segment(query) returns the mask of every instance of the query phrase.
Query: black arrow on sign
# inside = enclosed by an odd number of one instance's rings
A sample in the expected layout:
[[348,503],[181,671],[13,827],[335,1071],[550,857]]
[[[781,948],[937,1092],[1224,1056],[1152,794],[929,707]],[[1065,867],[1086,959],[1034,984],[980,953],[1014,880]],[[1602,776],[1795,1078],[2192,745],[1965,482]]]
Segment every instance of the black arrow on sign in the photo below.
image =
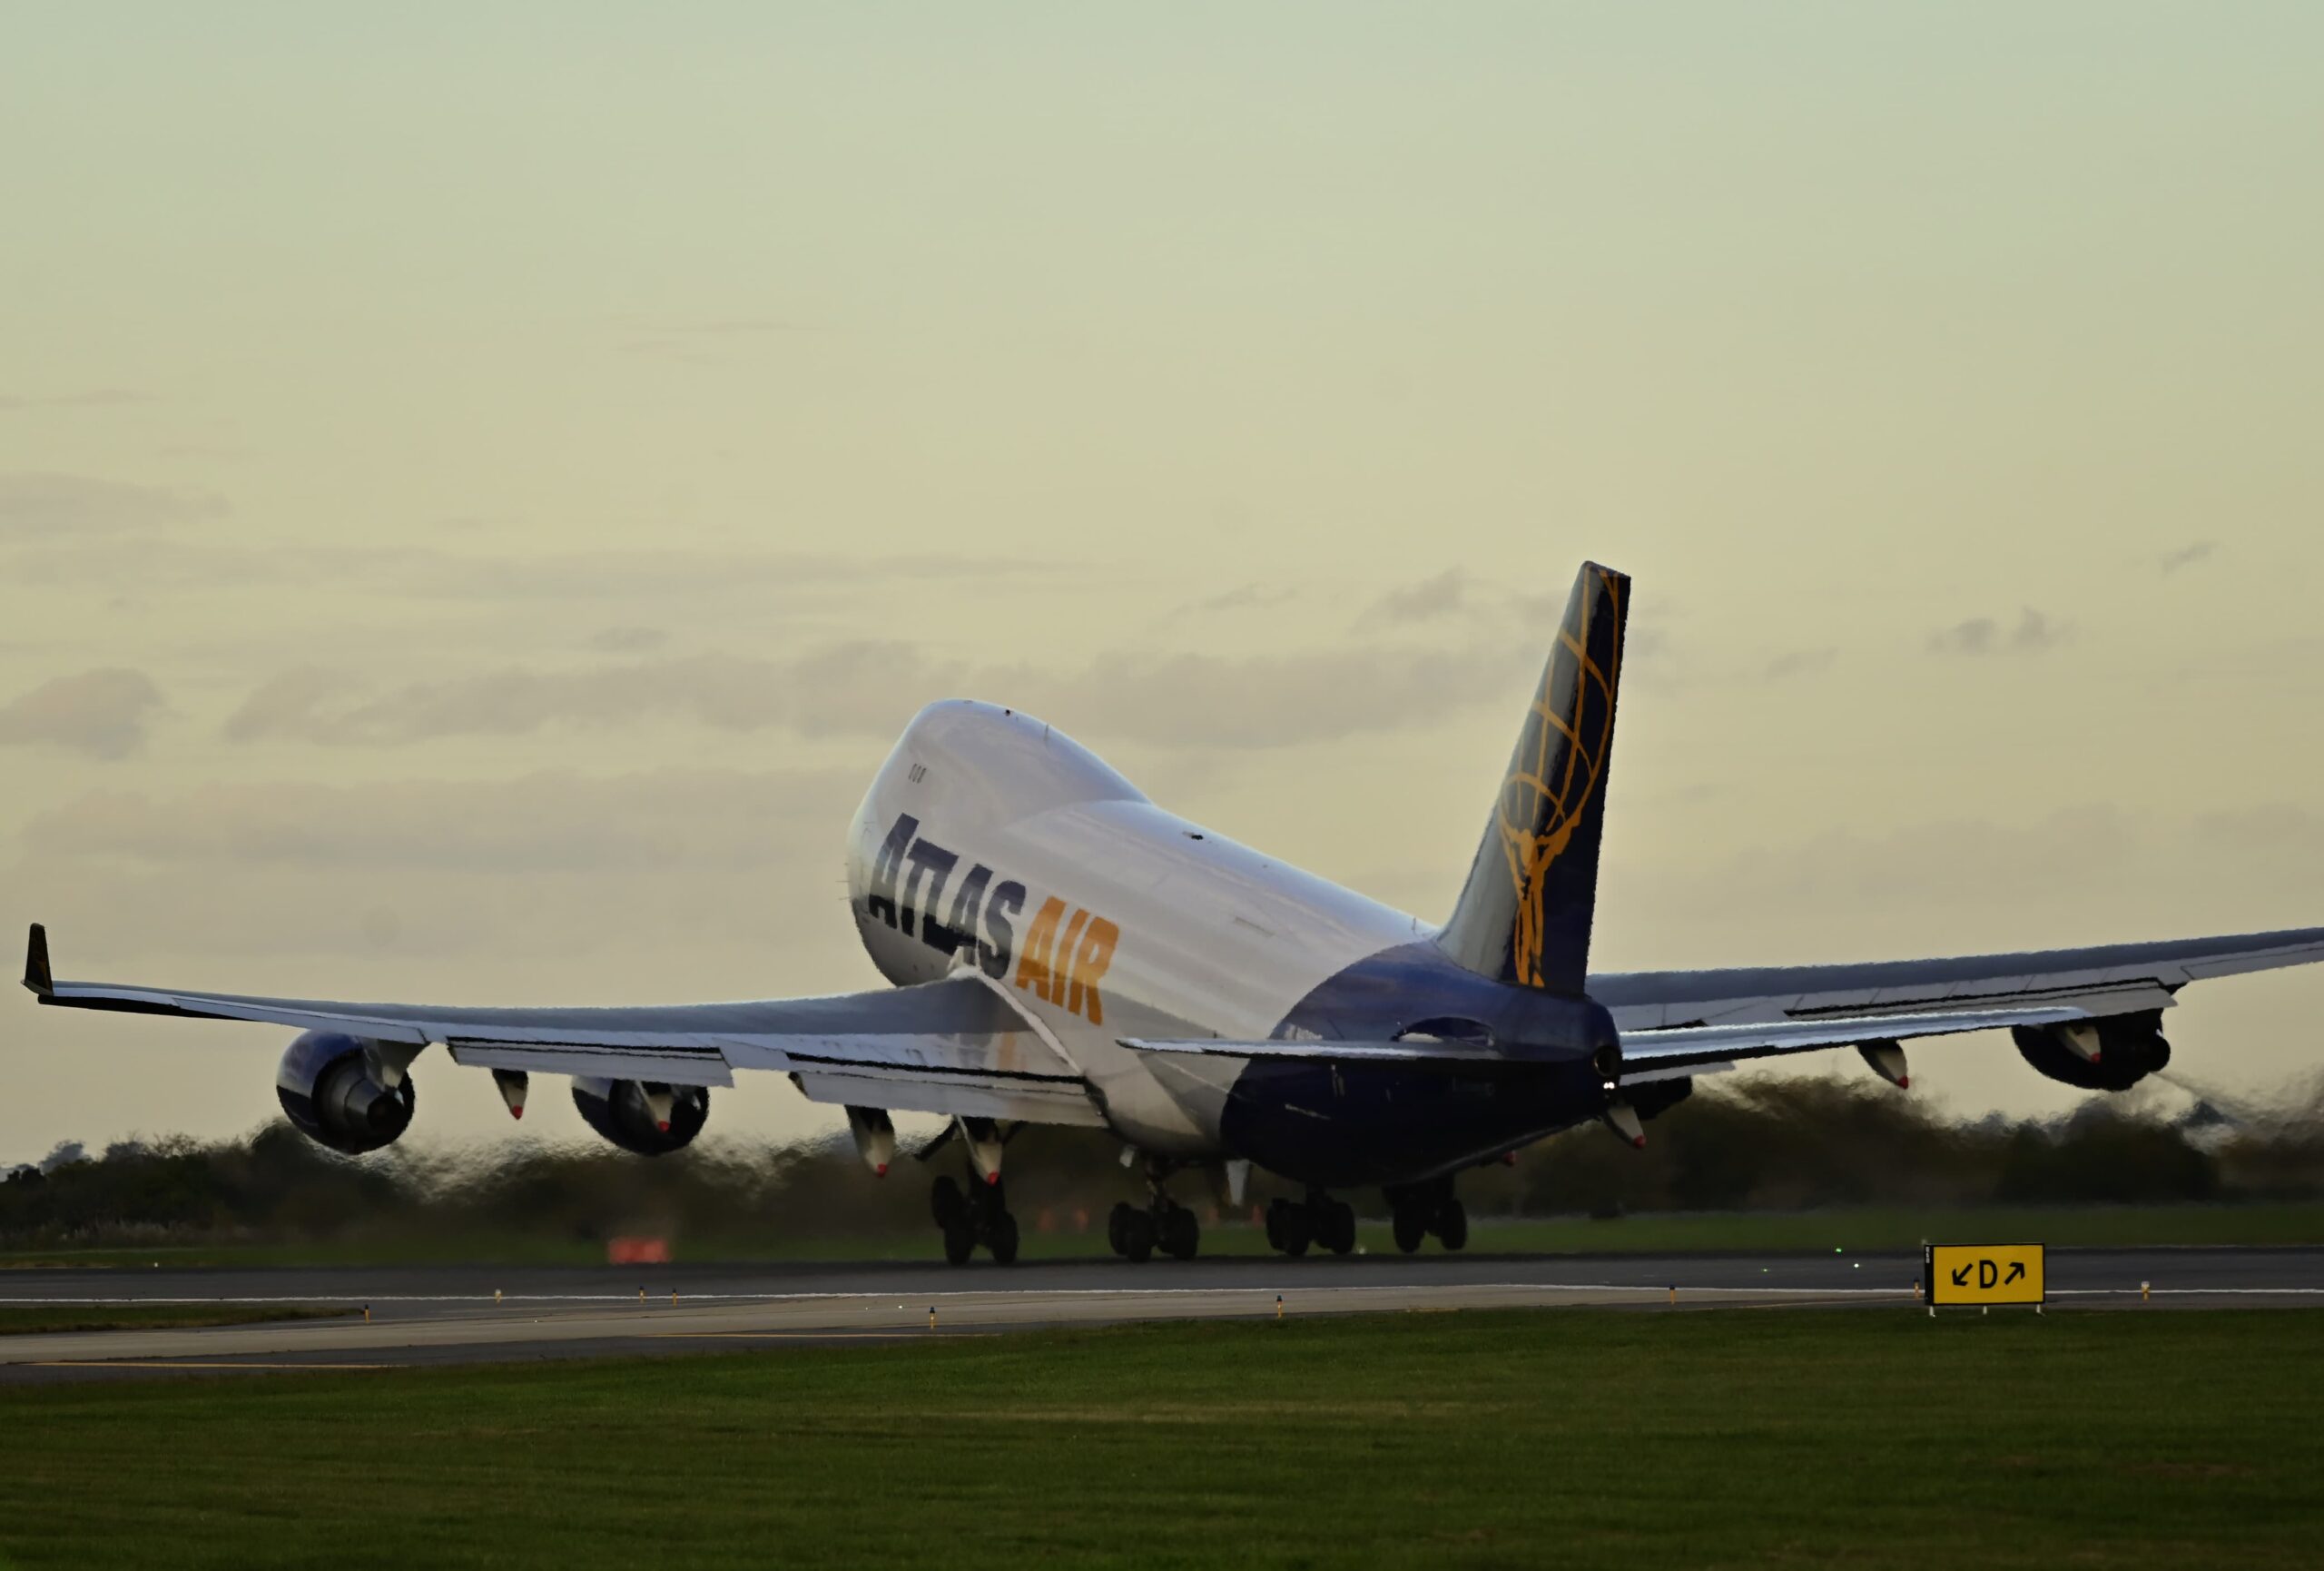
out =
[[2008,1273],[2004,1279],[2004,1285],[2019,1280],[2026,1275],[2024,1262],[2016,1260],[2011,1264]]
[[1951,1273],[1951,1280],[1955,1286],[1965,1286],[1972,1266],[1965,1265]]

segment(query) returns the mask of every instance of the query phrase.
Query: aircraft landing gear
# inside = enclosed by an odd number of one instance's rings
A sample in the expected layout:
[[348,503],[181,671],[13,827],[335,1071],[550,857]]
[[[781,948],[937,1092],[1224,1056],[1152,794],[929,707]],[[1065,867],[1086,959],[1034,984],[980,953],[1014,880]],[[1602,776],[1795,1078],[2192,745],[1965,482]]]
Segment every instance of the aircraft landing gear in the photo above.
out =
[[1447,1251],[1458,1251],[1464,1248],[1468,1239],[1468,1221],[1463,1205],[1455,1193],[1448,1177],[1423,1184],[1387,1191],[1393,1216],[1392,1230],[1399,1250],[1408,1254],[1417,1251],[1426,1236],[1434,1234]]
[[1353,1251],[1355,1242],[1355,1217],[1349,1203],[1334,1200],[1322,1191],[1312,1191],[1303,1202],[1279,1199],[1271,1203],[1265,1214],[1266,1237],[1271,1247],[1293,1258],[1305,1255],[1311,1244],[1342,1256]]
[[1177,1260],[1190,1260],[1197,1256],[1201,1224],[1196,1213],[1169,1196],[1162,1188],[1164,1170],[1148,1168],[1149,1205],[1142,1210],[1126,1201],[1117,1202],[1108,1216],[1108,1241],[1115,1253],[1138,1264],[1149,1260],[1157,1250]]
[[965,1187],[948,1175],[934,1181],[931,1199],[931,1213],[942,1235],[947,1262],[963,1266],[980,1245],[987,1249],[997,1264],[1010,1265],[1017,1260],[1020,1235],[1014,1216],[1007,1210],[1003,1185],[971,1181]]

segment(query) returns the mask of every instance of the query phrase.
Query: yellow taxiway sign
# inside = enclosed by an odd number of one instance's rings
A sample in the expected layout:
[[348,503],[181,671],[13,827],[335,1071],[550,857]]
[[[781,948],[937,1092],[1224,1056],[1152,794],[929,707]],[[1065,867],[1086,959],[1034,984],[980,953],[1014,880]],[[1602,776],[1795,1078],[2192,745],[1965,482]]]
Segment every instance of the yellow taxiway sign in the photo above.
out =
[[1994,1246],[1934,1245],[1925,1247],[1925,1281],[1930,1306],[2042,1304],[2044,1300],[2043,1246],[2034,1244]]

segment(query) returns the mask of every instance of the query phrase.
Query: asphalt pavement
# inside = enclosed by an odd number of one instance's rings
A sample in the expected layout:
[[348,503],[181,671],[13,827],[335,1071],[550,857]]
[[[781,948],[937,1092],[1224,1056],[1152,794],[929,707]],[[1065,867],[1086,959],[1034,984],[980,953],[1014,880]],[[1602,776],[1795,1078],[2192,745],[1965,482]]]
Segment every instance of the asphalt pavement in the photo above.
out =
[[[271,1369],[353,1368],[874,1341],[1139,1320],[1587,1305],[1656,1310],[1915,1304],[1918,1253],[1553,1257],[1425,1253],[1411,1256],[1224,1258],[1137,1264],[1102,1259],[1014,1265],[869,1262],[616,1267],[390,1267],[17,1270],[0,1273],[0,1304],[307,1306],[341,1311],[332,1318],[214,1327],[0,1335],[0,1383]],[[2047,1291],[2053,1308],[2324,1307],[2324,1249],[2051,1250]]]

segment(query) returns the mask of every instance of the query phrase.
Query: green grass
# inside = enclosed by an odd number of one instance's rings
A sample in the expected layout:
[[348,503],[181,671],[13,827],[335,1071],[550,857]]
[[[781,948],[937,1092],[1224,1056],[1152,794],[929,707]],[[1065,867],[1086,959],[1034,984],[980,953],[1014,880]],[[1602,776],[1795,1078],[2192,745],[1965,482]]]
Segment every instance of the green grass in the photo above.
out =
[[[1925,1240],[2040,1241],[2056,1247],[2182,1245],[2324,1245],[2324,1203],[2273,1203],[2058,1208],[1851,1209],[1795,1212],[1646,1213],[1610,1221],[1578,1218],[1473,1221],[1471,1251],[1522,1253],[1745,1252],[1913,1250]],[[95,1266],[141,1269],[161,1265],[586,1264],[604,1261],[604,1246],[539,1235],[488,1233],[347,1239],[323,1242],[0,1251],[0,1267]],[[933,1229],[830,1238],[805,1233],[701,1236],[675,1240],[679,1261],[929,1260],[939,1254]],[[1103,1210],[1093,1210],[1090,1232],[1039,1230],[1036,1213],[1024,1215],[1023,1256],[1029,1260],[1104,1257]],[[1210,1256],[1269,1253],[1261,1230],[1240,1223],[1206,1227],[1202,1250]],[[1385,1223],[1367,1223],[1359,1229],[1359,1246],[1374,1254],[1393,1250]]]
[[59,1304],[55,1305],[0,1305],[0,1335],[140,1329],[205,1327],[340,1317],[350,1313],[347,1309],[284,1306],[170,1304],[95,1305]]
[[1874,1310],[1616,1312],[1575,1309],[1180,1325],[662,1360],[12,1388],[0,1397],[0,1551],[19,1566],[706,1566],[1054,1564],[1167,1566],[1876,1565],[1905,1567],[2313,1566],[2324,1508],[2323,1316],[2301,1311],[2017,1313],[1988,1319]]

